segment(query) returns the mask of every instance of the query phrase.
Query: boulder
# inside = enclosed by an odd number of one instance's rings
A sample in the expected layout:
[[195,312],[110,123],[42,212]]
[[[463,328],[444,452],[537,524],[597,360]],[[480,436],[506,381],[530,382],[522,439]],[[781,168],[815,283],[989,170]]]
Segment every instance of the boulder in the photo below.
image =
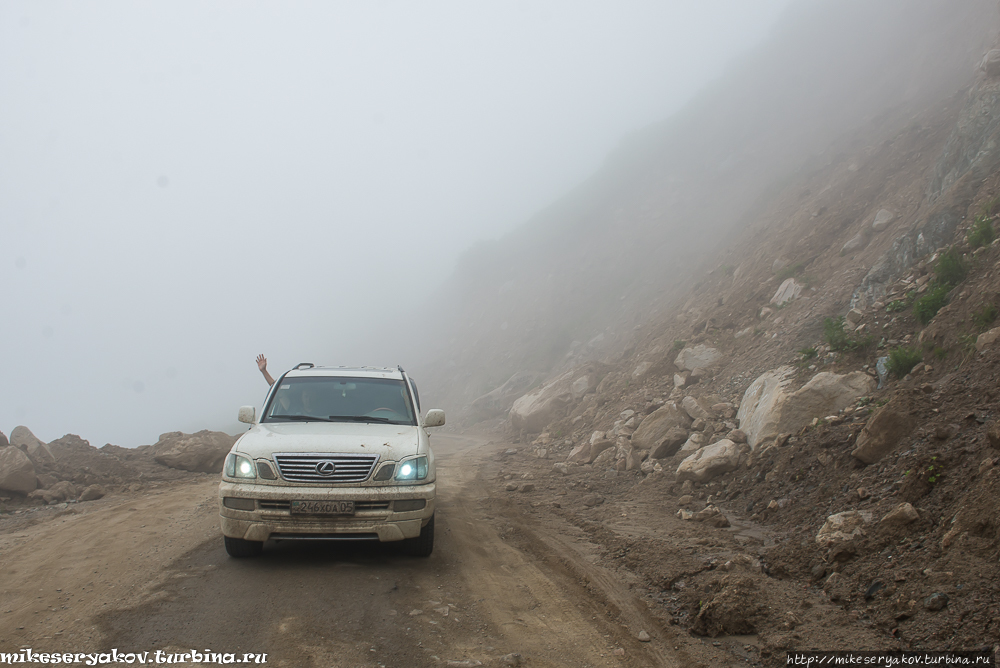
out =
[[864,231],[860,231],[856,234],[844,244],[841,250],[841,255],[846,255],[862,249],[867,245],[868,241]]
[[842,375],[826,372],[818,373],[800,389],[793,392],[789,391],[794,369],[786,365],[762,374],[746,390],[737,415],[740,429],[746,433],[748,442],[753,449],[761,442],[775,437],[781,433],[794,433],[811,423],[814,418],[821,418],[836,413],[875,389],[875,381],[862,371]]
[[606,438],[602,438],[595,441],[591,441],[589,449],[589,455],[587,461],[589,463],[595,461],[600,454],[614,446],[614,442]]
[[915,426],[915,420],[908,414],[898,410],[894,404],[891,402],[879,409],[869,420],[857,438],[855,448],[850,454],[865,464],[873,464],[897,448],[902,440],[908,436]]
[[817,534],[815,540],[821,547],[828,548],[837,543],[845,543],[852,540],[856,537],[864,535],[863,527],[871,521],[871,513],[867,511],[846,511],[828,516],[826,521]]
[[222,432],[203,430],[194,434],[185,434],[181,432],[171,432],[163,434],[153,448],[154,460],[159,463],[168,467],[192,472],[221,473],[226,456],[235,442],[236,438]]
[[100,484],[92,484],[85,489],[79,496],[78,501],[85,502],[99,499],[106,495],[106,491]]
[[715,505],[710,505],[693,515],[692,520],[698,522],[702,522],[718,528],[725,528],[731,526],[727,517]]
[[881,524],[894,525],[902,525],[911,523],[919,519],[919,512],[909,503],[901,503],[885,515],[881,520]]
[[871,226],[874,231],[879,232],[886,228],[892,221],[895,217],[894,213],[886,209],[880,209],[876,215]]
[[0,432],[0,448],[5,447],[9,445],[9,441],[6,435],[1,431]]
[[987,76],[995,76],[1000,75],[1000,49],[994,49],[987,52],[984,56],[980,64],[980,70],[984,72]]
[[699,344],[692,347],[687,347],[683,348],[674,360],[674,364],[678,369],[692,371],[696,369],[704,369],[713,367],[723,360],[723,355],[719,350],[702,344]]
[[656,459],[661,459],[673,456],[688,438],[688,430],[682,427],[672,427],[659,441],[657,445],[650,451],[650,457]]
[[702,401],[691,396],[685,396],[681,402],[681,407],[693,420],[701,418],[706,420],[715,418],[709,405]]
[[789,278],[783,281],[770,301],[773,305],[780,306],[799,297],[804,287],[793,278]]
[[18,426],[11,432],[9,441],[11,445],[17,447],[23,451],[25,451],[28,445],[35,444],[44,444],[41,440],[36,437],[26,426]]
[[690,434],[690,435],[677,452],[686,454],[695,452],[704,447],[708,439],[704,433],[697,432]]
[[977,338],[975,344],[977,351],[981,352],[985,348],[996,342],[1000,337],[1000,327],[997,327],[981,334]]
[[705,482],[725,473],[735,470],[739,463],[740,452],[738,446],[728,439],[724,439],[702,448],[682,461],[676,472],[675,478],[679,483],[689,479],[698,482]]
[[588,364],[565,373],[546,384],[520,397],[514,401],[509,413],[510,424],[516,429],[532,433],[539,433],[550,423],[565,416],[567,410],[589,392],[594,391],[605,373],[602,365]]
[[673,378],[674,388],[683,388],[688,386],[692,384],[689,372],[684,371],[673,374]]
[[9,446],[0,449],[0,490],[23,494],[27,494],[35,490],[37,482],[34,467],[27,455],[18,448]]
[[691,427],[691,420],[687,414],[677,406],[676,402],[668,402],[645,418],[633,434],[631,439],[634,446],[639,449],[654,451],[668,439],[672,441],[676,439],[678,428],[684,430],[686,439],[687,430]]
[[484,418],[494,417],[502,414],[510,409],[515,400],[523,394],[529,388],[536,378],[535,374],[523,371],[519,371],[511,376],[508,380],[498,387],[474,400],[471,405],[476,414]]
[[75,486],[71,483],[67,481],[60,481],[46,489],[36,489],[29,494],[27,498],[40,500],[47,504],[53,504],[62,502],[71,499],[76,499],[79,493]]

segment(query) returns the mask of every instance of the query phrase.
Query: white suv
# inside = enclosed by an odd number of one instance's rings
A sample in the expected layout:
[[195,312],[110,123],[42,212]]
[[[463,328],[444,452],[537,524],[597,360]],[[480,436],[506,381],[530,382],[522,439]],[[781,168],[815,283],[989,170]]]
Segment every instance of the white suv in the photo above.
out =
[[443,410],[431,409],[421,420],[417,387],[402,369],[323,367],[302,363],[279,378],[269,392],[258,420],[253,406],[241,407],[239,421],[250,423],[252,428],[237,440],[227,458],[219,490],[221,523],[227,552],[234,557],[258,556],[266,540],[304,539],[401,541],[407,553],[428,557],[434,548],[435,464],[426,429],[446,423]]

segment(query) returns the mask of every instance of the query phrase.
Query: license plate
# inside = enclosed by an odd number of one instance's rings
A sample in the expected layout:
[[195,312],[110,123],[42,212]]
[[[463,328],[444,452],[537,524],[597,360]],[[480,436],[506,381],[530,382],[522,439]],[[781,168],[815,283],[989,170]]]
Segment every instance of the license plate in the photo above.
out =
[[314,501],[292,500],[289,511],[293,514],[311,514],[334,515],[353,515],[355,511],[354,501]]

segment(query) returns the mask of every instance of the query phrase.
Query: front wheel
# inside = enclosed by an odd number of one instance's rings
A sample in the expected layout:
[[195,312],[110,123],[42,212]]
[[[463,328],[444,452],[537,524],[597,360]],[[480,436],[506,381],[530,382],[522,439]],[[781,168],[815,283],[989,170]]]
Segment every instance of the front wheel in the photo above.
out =
[[433,514],[427,524],[422,528],[418,537],[405,539],[402,546],[403,552],[411,556],[429,557],[433,551],[434,539],[434,518]]
[[262,553],[263,541],[252,541],[243,539],[224,536],[224,542],[227,553],[232,557],[239,558],[254,557],[258,556]]

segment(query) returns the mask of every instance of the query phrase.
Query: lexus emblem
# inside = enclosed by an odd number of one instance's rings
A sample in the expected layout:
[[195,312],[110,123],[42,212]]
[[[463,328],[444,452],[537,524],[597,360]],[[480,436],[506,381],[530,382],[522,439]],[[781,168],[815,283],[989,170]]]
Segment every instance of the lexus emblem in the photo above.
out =
[[334,462],[329,460],[325,460],[318,463],[315,468],[317,473],[322,476],[333,476],[336,470],[336,466]]

